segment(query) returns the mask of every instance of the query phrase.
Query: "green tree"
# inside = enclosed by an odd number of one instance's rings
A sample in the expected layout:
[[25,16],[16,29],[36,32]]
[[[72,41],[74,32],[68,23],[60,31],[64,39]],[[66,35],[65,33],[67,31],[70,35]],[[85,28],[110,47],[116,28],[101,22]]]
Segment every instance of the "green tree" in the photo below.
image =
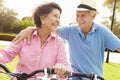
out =
[[0,0],[0,32],[9,32],[11,28],[11,25],[13,25],[15,21],[17,18],[16,19],[17,14],[18,13],[13,10],[8,8],[9,7],[4,6],[4,1],[6,0]]
[[[4,4],[3,6],[4,2],[4,0],[0,0],[0,17],[2,16],[2,12],[3,8]],[[0,21],[0,31],[2,31],[2,29],[1,18]]]
[[[119,24],[120,26],[119,20],[116,16],[116,14],[119,14],[120,12],[120,7],[119,3],[120,5],[120,0],[116,0],[115,13],[114,21],[112,31],[114,32],[112,33],[116,33],[114,34],[120,38],[120,27]],[[113,6],[115,0],[105,0],[103,4],[103,6],[110,8],[108,9],[112,11],[110,12],[113,12],[113,8],[114,4]],[[105,21],[104,20],[103,24],[110,28],[111,28],[111,24],[109,22]],[[112,16],[113,18],[112,14],[110,17],[109,15],[109,19],[112,23]]]
[[14,30],[14,33],[18,33],[23,29],[29,26],[33,26],[34,25],[32,21],[32,17],[26,16],[27,17],[23,17],[22,20],[20,20],[16,22],[16,27],[15,25],[12,29],[13,32]]
[[[103,6],[105,6],[109,8],[111,11],[113,7],[113,4],[115,0],[104,0]],[[116,9],[119,13],[120,11],[120,6],[119,3],[120,5],[120,0],[116,0]]]

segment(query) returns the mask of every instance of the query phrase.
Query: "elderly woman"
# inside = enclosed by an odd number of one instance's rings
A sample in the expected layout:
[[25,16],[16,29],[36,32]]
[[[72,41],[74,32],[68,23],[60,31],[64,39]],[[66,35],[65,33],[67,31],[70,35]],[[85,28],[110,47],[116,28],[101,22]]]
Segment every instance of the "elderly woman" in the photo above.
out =
[[[16,68],[15,72],[22,72],[29,73],[37,69],[41,69],[49,67],[51,67],[55,68],[55,72],[61,76],[59,77],[64,77],[64,73],[68,68],[70,71],[70,67],[66,56],[66,52],[64,44],[64,42],[55,32],[56,29],[59,24],[60,20],[60,15],[62,11],[58,4],[57,4],[53,2],[48,2],[50,3],[45,3],[41,4],[37,7],[36,7],[34,12],[33,15],[33,19],[34,23],[37,28],[32,34],[31,40],[31,44],[27,44],[26,41],[26,39],[24,39],[18,44],[14,44],[14,41],[11,45],[4,49],[0,51],[0,62],[5,63],[7,63],[11,61],[18,55],[20,60],[19,61]],[[33,78],[32,80],[34,80]]]

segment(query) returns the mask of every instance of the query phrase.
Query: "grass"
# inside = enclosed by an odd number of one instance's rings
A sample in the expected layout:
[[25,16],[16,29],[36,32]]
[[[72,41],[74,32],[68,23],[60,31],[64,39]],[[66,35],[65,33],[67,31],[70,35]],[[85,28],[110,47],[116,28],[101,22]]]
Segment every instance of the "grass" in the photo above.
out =
[[105,80],[120,80],[120,64],[112,63],[104,63],[103,67]]
[[4,45],[0,45],[0,49],[4,48],[6,46]]
[[[103,66],[104,74],[105,80],[120,80],[120,64],[116,63],[104,63]],[[6,64],[6,65],[11,71],[15,71],[14,70],[18,61],[18,57],[17,57],[11,62]],[[10,80],[8,76],[6,75],[0,74],[0,80]],[[1,49],[5,47],[4,45],[0,45],[0,49]]]

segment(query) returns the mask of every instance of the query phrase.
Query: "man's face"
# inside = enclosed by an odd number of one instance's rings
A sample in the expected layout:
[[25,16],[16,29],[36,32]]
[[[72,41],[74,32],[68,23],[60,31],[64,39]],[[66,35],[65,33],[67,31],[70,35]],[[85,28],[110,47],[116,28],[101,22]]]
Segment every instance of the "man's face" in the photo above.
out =
[[81,28],[81,29],[85,30],[83,29],[90,28],[91,27],[93,19],[94,19],[94,15],[89,12],[91,11],[76,11],[76,20],[79,25]]

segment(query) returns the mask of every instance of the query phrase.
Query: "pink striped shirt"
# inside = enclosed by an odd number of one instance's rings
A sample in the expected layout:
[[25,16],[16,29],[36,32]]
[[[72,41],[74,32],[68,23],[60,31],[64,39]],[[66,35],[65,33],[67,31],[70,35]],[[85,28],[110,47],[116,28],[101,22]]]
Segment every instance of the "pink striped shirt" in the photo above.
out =
[[29,73],[33,71],[38,69],[42,69],[47,67],[51,67],[56,64],[58,63],[63,64],[69,67],[68,69],[70,69],[70,65],[69,64],[66,56],[66,52],[64,44],[64,42],[61,38],[56,35],[57,34],[51,33],[50,35],[44,44],[41,47],[41,40],[39,36],[37,35],[37,31],[36,31],[32,34],[31,39],[31,43],[30,45],[26,43],[26,39],[22,40],[19,44],[16,45],[13,43],[9,46],[3,50],[0,50],[0,62],[5,63],[12,61],[18,54],[19,58],[19,62],[18,63],[15,71],[18,72],[24,72]]

